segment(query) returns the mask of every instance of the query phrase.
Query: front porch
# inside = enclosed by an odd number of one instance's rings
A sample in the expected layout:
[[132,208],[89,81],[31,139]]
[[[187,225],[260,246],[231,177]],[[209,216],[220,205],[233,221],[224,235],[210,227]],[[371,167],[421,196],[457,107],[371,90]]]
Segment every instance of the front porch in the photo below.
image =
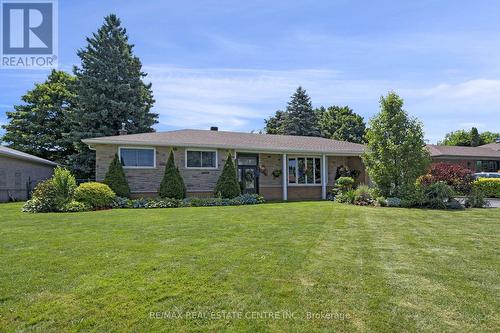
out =
[[[334,185],[339,167],[346,167],[350,170],[357,170],[359,174],[357,181],[367,184],[367,175],[360,156],[349,156],[289,153],[290,154],[260,153],[236,152],[236,163],[238,167],[238,176],[239,180],[247,183],[246,191],[261,194],[267,200],[293,201],[302,200],[326,200],[328,191]],[[255,170],[254,178],[244,176],[249,173],[249,170]]]

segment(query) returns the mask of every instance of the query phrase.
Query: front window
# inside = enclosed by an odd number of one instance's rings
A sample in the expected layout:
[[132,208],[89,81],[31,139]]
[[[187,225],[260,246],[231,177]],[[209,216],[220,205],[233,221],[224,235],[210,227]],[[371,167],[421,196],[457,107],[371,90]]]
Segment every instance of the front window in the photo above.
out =
[[479,172],[497,172],[499,169],[500,168],[497,161],[492,161],[482,160],[484,161],[479,160],[477,161],[476,162],[476,170]]
[[120,159],[123,166],[127,168],[155,168],[155,148],[120,148]]
[[208,168],[213,169],[217,168],[217,151],[203,151],[187,150],[186,153],[186,168]]
[[320,158],[312,157],[296,157],[288,159],[288,180],[289,184],[301,184],[305,185],[312,184],[321,184],[321,162]]

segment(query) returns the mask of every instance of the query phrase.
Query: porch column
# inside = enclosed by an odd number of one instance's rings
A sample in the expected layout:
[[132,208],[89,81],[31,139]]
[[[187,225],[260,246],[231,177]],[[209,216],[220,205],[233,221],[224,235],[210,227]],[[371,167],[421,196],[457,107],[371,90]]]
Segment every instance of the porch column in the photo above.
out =
[[325,154],[323,154],[322,157],[321,179],[322,189],[322,199],[324,200],[326,199],[327,191],[327,173],[328,175],[327,169],[328,167],[327,162],[327,158]]
[[283,200],[286,201],[287,201],[288,196],[287,189],[288,176],[287,175],[287,154],[283,154],[282,157],[282,178]]

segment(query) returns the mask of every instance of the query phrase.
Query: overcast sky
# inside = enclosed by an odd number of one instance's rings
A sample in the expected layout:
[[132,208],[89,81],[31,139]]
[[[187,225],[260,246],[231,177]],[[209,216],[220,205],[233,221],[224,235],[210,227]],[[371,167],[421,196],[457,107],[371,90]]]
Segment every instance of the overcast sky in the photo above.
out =
[[[299,84],[307,90],[315,106],[348,105],[367,120],[379,110],[379,97],[392,89],[404,98],[406,110],[424,123],[427,140],[434,143],[450,131],[475,126],[481,131],[500,131],[500,1],[379,1],[149,1],[79,1],[59,0],[59,67],[69,71],[79,61],[75,51],[85,45],[85,38],[100,26],[106,14],[115,13],[120,17],[148,75],[146,80],[152,82],[156,103],[153,110],[161,115],[156,130],[187,128],[207,129],[213,124],[224,130],[250,131],[262,129],[266,118],[285,107],[290,96]],[[47,76],[48,71],[0,69],[0,123],[6,123],[5,112],[20,102],[21,95]]]

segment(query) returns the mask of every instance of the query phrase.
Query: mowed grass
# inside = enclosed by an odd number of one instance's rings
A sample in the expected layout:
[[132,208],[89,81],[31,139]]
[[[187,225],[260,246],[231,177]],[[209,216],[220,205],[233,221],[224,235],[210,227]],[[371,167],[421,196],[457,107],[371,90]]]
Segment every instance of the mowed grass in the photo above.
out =
[[250,332],[281,331],[309,332],[318,331],[430,331],[498,331],[500,327],[500,209],[441,211],[359,207],[322,202],[268,204],[256,206],[107,211],[60,214],[29,214],[20,212],[21,204],[0,204],[0,331],[64,332],[69,331],[129,331],[142,332],[165,331],[246,331]]

